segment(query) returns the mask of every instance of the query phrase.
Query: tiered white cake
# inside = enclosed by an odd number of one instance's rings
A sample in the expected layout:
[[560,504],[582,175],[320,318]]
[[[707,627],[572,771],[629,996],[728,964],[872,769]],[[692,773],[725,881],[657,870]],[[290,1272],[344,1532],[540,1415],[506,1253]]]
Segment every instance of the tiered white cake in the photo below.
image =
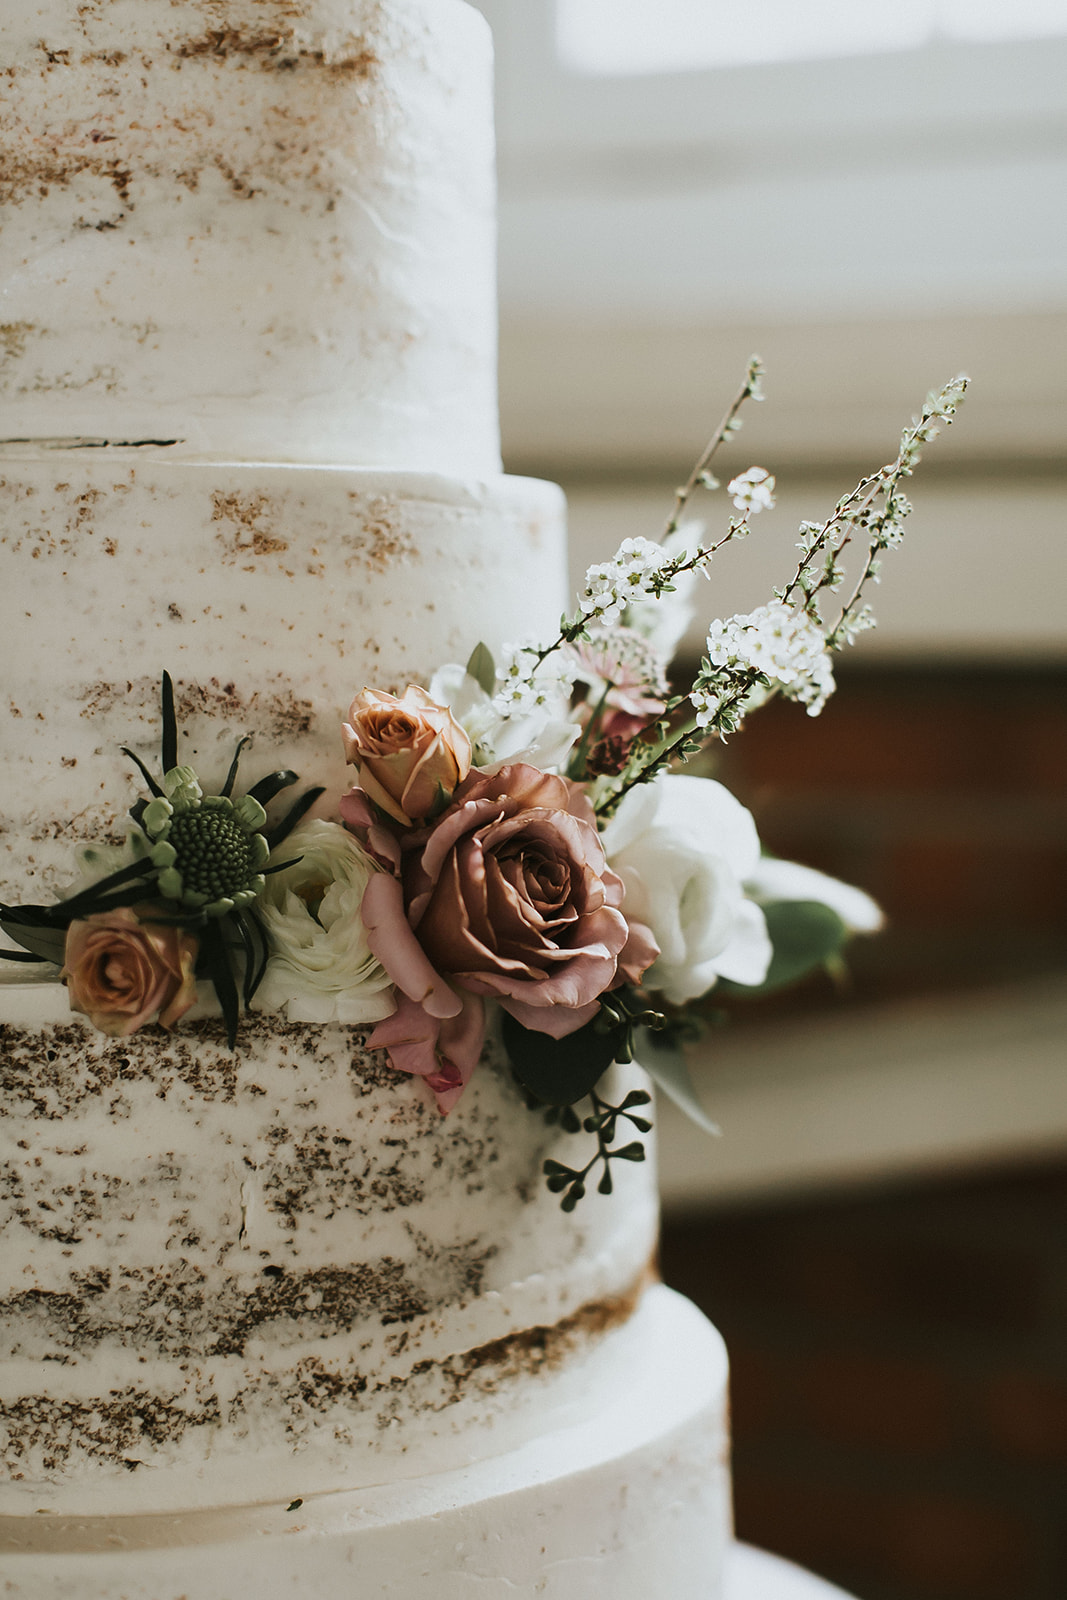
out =
[[[0,445],[0,629],[6,656],[0,900],[46,900],[71,877],[73,844],[115,836],[140,783],[120,745],[154,756],[161,672],[177,682],[182,759],[220,783],[239,734],[256,733],[243,765],[249,781],[283,765],[326,787],[326,815],[346,783],[338,732],[344,708],[363,684],[396,690],[473,647],[550,629],[564,604],[562,498],[554,486],[500,476],[496,429],[490,49],[482,17],[457,0],[0,0],[4,233]],[[110,1041],[68,1010],[63,988],[0,974],[2,1459],[0,1572],[18,1600],[242,1600],[248,1593],[454,1600],[479,1592],[581,1600],[598,1593],[713,1600],[729,1518],[722,1343],[694,1309],[647,1281],[657,1225],[652,1167],[629,1166],[612,1197],[590,1196],[568,1216],[544,1187],[540,1165],[562,1137],[528,1112],[493,1047],[447,1121],[353,1029],[253,1013],[232,1053],[213,1017]]]

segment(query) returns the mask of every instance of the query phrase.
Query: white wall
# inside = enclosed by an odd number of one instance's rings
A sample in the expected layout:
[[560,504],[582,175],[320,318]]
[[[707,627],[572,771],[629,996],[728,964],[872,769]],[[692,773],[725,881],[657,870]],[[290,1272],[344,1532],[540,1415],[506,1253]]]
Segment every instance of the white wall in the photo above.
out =
[[[584,552],[592,530],[646,531],[646,501],[614,492],[638,479],[669,491],[697,451],[755,349],[768,364],[768,404],[752,413],[737,453],[789,476],[817,474],[816,504],[892,454],[900,430],[930,387],[966,369],[974,385],[955,429],[930,452],[931,476],[917,481],[923,544],[878,596],[883,628],[866,649],[925,653],[935,627],[952,653],[1067,654],[1064,576],[1067,403],[1067,41],[932,47],[891,56],[619,79],[584,78],[564,71],[554,54],[550,0],[483,0],[498,35],[501,169],[500,250],[502,419],[508,467],[575,480],[574,525]],[[981,479],[964,491],[960,477],[935,479],[945,463],[981,468]]]

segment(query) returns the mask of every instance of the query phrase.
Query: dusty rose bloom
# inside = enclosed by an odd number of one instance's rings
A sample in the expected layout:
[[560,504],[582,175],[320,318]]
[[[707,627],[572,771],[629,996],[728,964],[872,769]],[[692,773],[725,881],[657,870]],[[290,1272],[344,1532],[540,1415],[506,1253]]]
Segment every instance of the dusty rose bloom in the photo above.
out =
[[132,908],[120,908],[71,922],[67,935],[62,979],[67,985],[72,1010],[86,1014],[97,1028],[115,1038],[132,1034],[158,1013],[158,1022],[169,1029],[196,1000],[194,968],[199,941],[179,928],[141,923]]
[[460,1007],[452,985],[471,994],[494,997],[525,1026],[561,1038],[596,1016],[599,996],[624,977],[635,982],[659,952],[643,925],[629,926],[622,911],[623,885],[607,866],[590,803],[577,785],[519,762],[490,775],[474,772],[455,792],[452,805],[430,828],[400,838],[399,874],[375,873],[367,887],[362,909],[370,946],[399,988],[434,1017],[454,1016]]
[[446,803],[470,769],[472,753],[469,737],[447,708],[437,704],[419,686],[409,685],[402,697],[364,688],[353,701],[343,733],[346,761],[356,766],[361,789],[393,819],[407,826],[430,817]]

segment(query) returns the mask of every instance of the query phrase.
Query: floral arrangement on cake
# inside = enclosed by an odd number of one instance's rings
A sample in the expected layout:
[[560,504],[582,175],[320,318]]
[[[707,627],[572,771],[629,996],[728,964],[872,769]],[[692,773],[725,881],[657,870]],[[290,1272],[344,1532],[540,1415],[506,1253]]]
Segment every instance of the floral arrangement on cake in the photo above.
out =
[[[357,692],[338,740],[356,779],[333,821],[307,815],[324,790],[307,789],[271,824],[266,809],[299,780],[291,770],[275,771],[235,798],[243,738],[219,793],[206,794],[193,768],[179,764],[173,686],[163,678],[161,768],[158,777],[129,749],[149,792],[134,804],[126,845],[82,848],[78,879],[52,905],[0,907],[0,927],[18,947],[2,957],[36,964],[67,989],[71,1006],[109,1036],[124,1037],[151,1022],[172,1029],[197,1001],[197,980],[210,982],[233,1045],[243,1007],[285,1012],[291,1021],[359,1024],[398,1071],[422,1078],[443,1114],[454,1108],[480,1059],[491,1016],[531,1108],[596,1143],[584,1166],[546,1162],[547,1183],[571,1210],[599,1165],[599,1191],[611,1192],[611,1161],[644,1159],[645,1114],[649,1095],[637,1089],[615,1106],[597,1092],[608,1066],[637,1056],[663,1090],[710,1128],[688,1078],[680,1043],[693,1035],[710,992],[765,992],[834,959],[851,933],[875,931],[881,914],[865,893],[762,853],[753,817],[719,782],[677,770],[712,741],[724,741],[768,698],[782,694],[817,715],[834,689],[833,656],[874,623],[864,597],[911,509],[901,490],[929,440],[952,419],[967,384],[959,377],[927,401],[894,460],[843,497],[827,520],[801,524],[795,572],[758,610],[709,624],[705,654],[690,685],[672,689],[666,669],[690,617],[696,577],[774,501],[774,477],[755,466],[727,483],[735,515],[711,543],[682,519],[696,490],[719,488],[709,469],[718,450],[737,430],[744,401],[762,398],[757,360],[681,490],[659,540],[626,539],[612,560],[590,567],[574,614],[562,617],[556,638],[510,645],[497,663],[485,645],[399,696],[369,687]],[[850,544],[861,552],[850,589],[842,556]]]

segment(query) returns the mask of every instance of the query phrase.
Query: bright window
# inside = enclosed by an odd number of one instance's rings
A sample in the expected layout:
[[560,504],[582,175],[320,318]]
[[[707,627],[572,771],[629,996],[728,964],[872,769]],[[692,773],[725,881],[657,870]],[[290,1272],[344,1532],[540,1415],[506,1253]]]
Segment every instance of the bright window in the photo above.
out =
[[914,49],[938,40],[965,41],[1023,40],[1067,34],[1067,0],[742,0],[660,0],[651,8],[646,0],[556,0],[556,37],[561,60],[569,70],[597,76],[641,75],[793,60],[812,60]]

